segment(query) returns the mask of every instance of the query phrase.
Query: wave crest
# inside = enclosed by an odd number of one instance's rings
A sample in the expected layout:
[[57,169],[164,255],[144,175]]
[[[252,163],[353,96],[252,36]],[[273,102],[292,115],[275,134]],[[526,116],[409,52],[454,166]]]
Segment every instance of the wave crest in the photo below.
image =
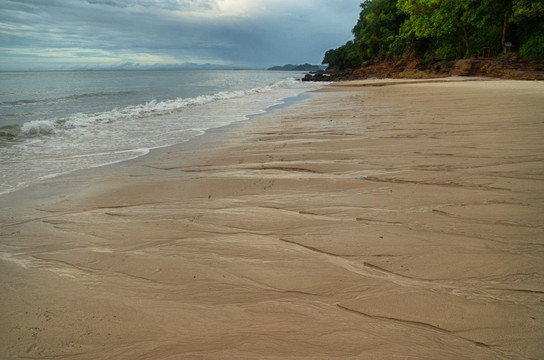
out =
[[29,122],[22,125],[20,129],[20,133],[25,136],[29,136],[30,137],[35,136],[46,135],[50,135],[55,133],[58,127],[56,122],[47,120],[37,120],[35,121]]
[[[159,101],[153,100],[144,104],[140,104],[98,113],[90,114],[84,114],[80,113],[64,119],[40,120],[35,120],[24,124],[17,129],[16,134],[13,133],[15,128],[10,129],[10,136],[26,137],[49,136],[61,131],[92,126],[101,123],[105,123],[132,118],[140,118],[145,116],[166,114],[179,111],[189,106],[201,105],[216,101],[226,100],[271,91],[277,88],[285,88],[294,86],[301,81],[294,78],[289,78],[277,82],[273,84],[246,90],[229,91],[225,91],[207,95],[202,95],[192,98],[179,98],[171,100]],[[0,130],[0,137],[4,136]]]

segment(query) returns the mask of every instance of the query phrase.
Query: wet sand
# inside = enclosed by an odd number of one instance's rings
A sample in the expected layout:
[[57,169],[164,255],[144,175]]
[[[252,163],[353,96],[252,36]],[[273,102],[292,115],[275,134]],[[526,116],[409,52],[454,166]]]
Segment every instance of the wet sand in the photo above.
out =
[[54,179],[28,190],[4,196],[0,212],[0,307],[0,359],[543,359],[544,354],[544,83],[453,78],[446,81],[364,81],[336,83],[316,92],[312,98],[234,127],[220,135],[203,137],[190,144],[156,152],[138,160]]

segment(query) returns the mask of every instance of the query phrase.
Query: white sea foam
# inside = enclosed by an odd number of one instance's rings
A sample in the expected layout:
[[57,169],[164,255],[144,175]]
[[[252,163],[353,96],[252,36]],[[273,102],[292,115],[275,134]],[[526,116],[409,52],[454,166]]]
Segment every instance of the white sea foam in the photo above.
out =
[[20,136],[27,137],[50,135],[54,134],[59,131],[82,127],[87,127],[102,123],[106,123],[118,120],[139,118],[151,115],[160,115],[175,112],[190,106],[201,105],[217,101],[233,99],[255,94],[270,92],[275,89],[292,87],[300,83],[295,78],[289,78],[277,82],[273,84],[246,90],[224,91],[208,95],[202,95],[191,98],[179,98],[171,100],[161,101],[151,101],[144,104],[140,104],[98,113],[88,114],[77,113],[70,117],[63,119],[37,120],[25,123],[21,128]]
[[34,183],[79,170],[112,164],[146,155],[152,149],[183,143],[203,134],[208,130],[246,119],[250,116],[265,112],[267,108],[280,104],[288,97],[294,97],[304,92],[314,89],[320,85],[300,82],[293,79],[285,79],[268,85],[239,90],[221,91],[210,94],[202,94],[191,97],[159,101],[151,101],[100,112],[86,114],[76,113],[62,119],[37,120],[25,123],[21,126],[18,138],[13,144],[0,148],[0,194],[14,191]]
[[23,124],[21,128],[21,133],[26,136],[30,136],[49,135],[55,133],[58,127],[56,121],[46,120],[37,120],[27,123]]

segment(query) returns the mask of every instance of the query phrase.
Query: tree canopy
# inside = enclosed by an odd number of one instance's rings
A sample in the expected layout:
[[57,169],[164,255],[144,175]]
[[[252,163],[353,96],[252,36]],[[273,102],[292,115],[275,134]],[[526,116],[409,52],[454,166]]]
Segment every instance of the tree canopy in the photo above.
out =
[[455,59],[474,56],[485,47],[490,49],[492,56],[502,56],[508,51],[516,51],[522,58],[544,61],[544,0],[366,0],[361,5],[360,17],[352,31],[354,39],[336,49],[332,49],[326,52],[323,63],[341,69],[358,67],[366,60],[393,58],[398,59],[414,58],[426,61]]

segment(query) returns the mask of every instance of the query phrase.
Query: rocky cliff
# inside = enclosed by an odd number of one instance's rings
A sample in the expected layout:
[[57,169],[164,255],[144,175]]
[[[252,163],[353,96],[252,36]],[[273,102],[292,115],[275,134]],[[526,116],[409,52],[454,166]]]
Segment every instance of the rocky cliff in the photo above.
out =
[[453,76],[483,76],[507,79],[538,80],[544,80],[544,63],[538,63],[518,60],[514,58],[494,59],[480,59],[476,58],[445,62],[440,62],[429,64],[423,64],[415,60],[406,62],[384,61],[371,61],[363,63],[360,68],[340,71],[333,68],[308,74],[304,77],[303,81],[330,81],[375,78],[431,78]]

